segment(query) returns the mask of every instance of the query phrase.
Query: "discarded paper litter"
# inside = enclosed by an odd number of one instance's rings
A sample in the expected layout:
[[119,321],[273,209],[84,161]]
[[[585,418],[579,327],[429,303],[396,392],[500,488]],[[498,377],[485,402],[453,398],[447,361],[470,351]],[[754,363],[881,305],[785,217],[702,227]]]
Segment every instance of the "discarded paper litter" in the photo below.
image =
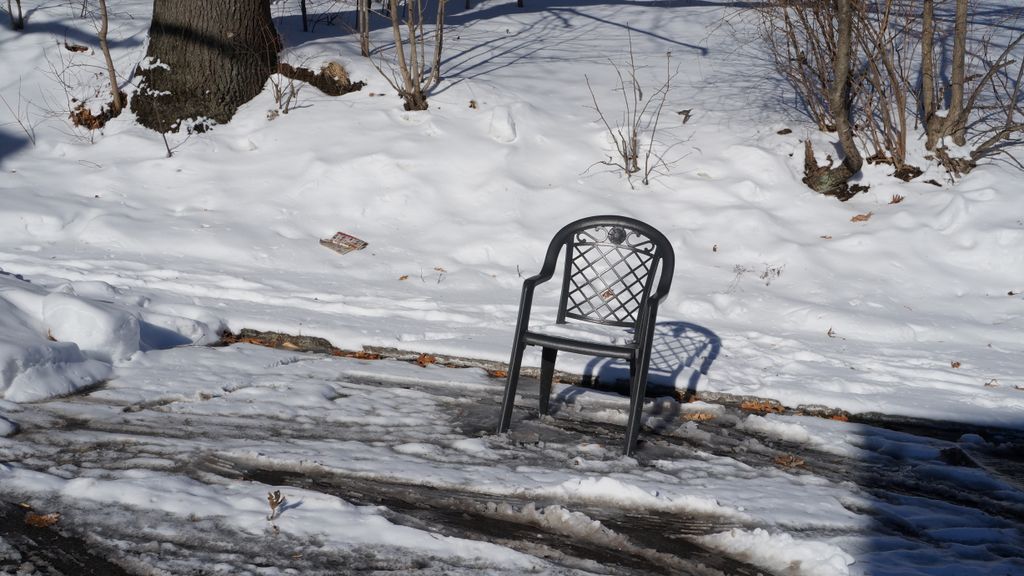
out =
[[346,254],[351,251],[364,249],[368,245],[365,241],[345,233],[337,232],[331,239],[320,239],[320,244],[341,254]]

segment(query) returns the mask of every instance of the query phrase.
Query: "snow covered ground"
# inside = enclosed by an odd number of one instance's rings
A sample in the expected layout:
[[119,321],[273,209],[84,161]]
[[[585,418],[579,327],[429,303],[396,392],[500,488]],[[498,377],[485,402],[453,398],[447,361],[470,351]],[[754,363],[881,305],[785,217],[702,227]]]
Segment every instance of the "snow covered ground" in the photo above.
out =
[[[0,428],[4,492],[64,511],[68,528],[103,525],[106,546],[175,574],[197,568],[172,550],[215,529],[268,541],[265,492],[244,470],[290,470],[481,494],[551,532],[614,539],[623,532],[591,524],[603,509],[709,515],[722,530],[692,534],[692,545],[780,573],[935,573],[951,562],[977,574],[1020,572],[1021,485],[997,470],[931,462],[946,448],[967,451],[975,464],[1019,444],[993,434],[937,440],[799,416],[720,415],[706,422],[680,419],[687,406],[652,400],[647,426],[666,434],[640,451],[641,465],[545,420],[533,441],[491,437],[501,385],[474,372],[303,356],[243,347],[207,350],[223,329],[251,328],[322,337],[345,349],[373,346],[505,361],[522,278],[536,272],[551,234],[571,219],[599,213],[625,214],[647,221],[669,236],[678,258],[672,293],[660,312],[652,383],[682,392],[764,397],[784,403],[1024,430],[1024,201],[1021,172],[1004,163],[986,164],[955,185],[934,169],[909,184],[890,178],[884,166],[864,169],[869,190],[844,203],[814,194],[801,184],[803,138],[826,150],[831,143],[799,116],[751,40],[750,19],[742,9],[715,2],[593,3],[528,3],[489,2],[451,13],[443,81],[426,112],[406,112],[342,26],[351,11],[303,35],[292,3],[273,4],[290,63],[340,61],[366,89],[335,99],[305,87],[291,113],[268,119],[275,105],[269,89],[241,109],[232,122],[205,134],[168,136],[175,155],[167,159],[162,139],[123,114],[98,134],[73,129],[66,121],[66,96],[100,104],[102,57],[95,51],[69,52],[65,43],[95,47],[94,21],[64,2],[30,6],[26,31],[0,30],[0,199]],[[490,538],[442,539],[322,490],[282,489],[293,504],[275,522],[282,535],[372,568],[368,549],[388,567],[403,558],[430,558],[444,567],[400,566],[429,572],[598,570],[607,558],[544,559],[544,554]],[[586,82],[613,123],[620,113],[616,66],[625,66],[630,38],[648,92],[663,83],[667,52],[676,74],[658,133],[658,150],[670,164],[645,187],[602,164],[612,150]],[[702,444],[719,435],[782,440],[848,461],[846,472],[797,474],[775,464],[719,454]],[[144,55],[149,2],[111,2],[114,61],[125,78]],[[868,486],[875,466],[920,469],[920,483],[951,487],[946,495],[879,496]],[[566,404],[581,407],[616,447],[623,399],[573,388],[561,390]],[[584,358],[560,358],[559,368],[614,380],[625,367]],[[340,229],[370,243],[366,249],[341,256],[317,244]],[[253,548],[226,548],[206,561],[235,573]],[[193,467],[207,456],[242,469],[230,480]],[[104,382],[88,396],[24,405],[79,391]],[[950,493],[990,490],[965,504]],[[378,28],[374,45],[385,49],[391,32]],[[411,556],[378,550],[382,543],[401,545]],[[482,405],[465,424],[457,409]],[[172,533],[179,542],[144,549]],[[652,565],[682,570],[659,555]],[[644,558],[659,547],[634,544]],[[525,508],[533,500],[556,508]]]
[[[222,348],[180,348],[143,354],[118,367],[120,376],[89,394],[41,403],[8,406],[22,433],[0,441],[0,477],[6,497],[29,502],[36,514],[61,513],[61,528],[83,537],[104,557],[144,574],[269,574],[393,570],[417,573],[757,574],[757,568],[779,574],[927,574],[955,567],[957,574],[1013,574],[1024,570],[1024,490],[1019,453],[1024,434],[985,432],[946,439],[812,417],[747,414],[712,404],[656,399],[645,424],[659,435],[647,434],[636,461],[618,451],[626,397],[562,385],[555,391],[555,416],[539,419],[517,409],[511,435],[491,435],[502,383],[480,370],[349,359],[266,349],[244,344]],[[272,520],[266,494],[276,491],[285,499]],[[527,385],[522,407],[536,405]]]

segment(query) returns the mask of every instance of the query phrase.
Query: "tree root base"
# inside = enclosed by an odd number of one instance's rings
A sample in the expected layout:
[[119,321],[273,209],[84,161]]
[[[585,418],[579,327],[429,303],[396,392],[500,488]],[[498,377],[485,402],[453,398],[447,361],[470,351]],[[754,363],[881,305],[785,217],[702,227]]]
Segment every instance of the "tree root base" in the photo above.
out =
[[828,157],[828,165],[818,165],[814,155],[813,147],[810,141],[805,140],[805,161],[803,182],[813,190],[827,196],[832,196],[844,202],[860,192],[868,190],[868,186],[855,184],[851,185],[847,182],[853,174],[845,164],[833,167],[833,159]]
[[[80,102],[70,111],[69,118],[74,126],[81,127],[91,130],[96,130],[101,129],[112,119],[120,115],[122,109],[115,109],[114,103],[110,102],[104,105],[98,114],[94,114],[90,108],[86,106],[84,102]],[[127,101],[126,95],[122,92],[120,96],[123,103]]]
[[352,82],[343,66],[335,62],[330,62],[323,66],[318,73],[304,67],[294,67],[287,63],[279,62],[277,69],[278,73],[285,77],[307,83],[329,96],[340,96],[352,92],[361,90],[365,86],[365,82]]

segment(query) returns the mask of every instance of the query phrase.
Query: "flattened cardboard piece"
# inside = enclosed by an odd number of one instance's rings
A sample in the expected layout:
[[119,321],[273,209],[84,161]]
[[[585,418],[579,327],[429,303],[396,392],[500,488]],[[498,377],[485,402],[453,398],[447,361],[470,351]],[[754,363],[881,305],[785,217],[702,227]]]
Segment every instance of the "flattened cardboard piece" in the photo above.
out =
[[338,253],[343,255],[355,250],[362,250],[368,245],[367,242],[348,234],[339,231],[331,239],[320,239],[320,244]]

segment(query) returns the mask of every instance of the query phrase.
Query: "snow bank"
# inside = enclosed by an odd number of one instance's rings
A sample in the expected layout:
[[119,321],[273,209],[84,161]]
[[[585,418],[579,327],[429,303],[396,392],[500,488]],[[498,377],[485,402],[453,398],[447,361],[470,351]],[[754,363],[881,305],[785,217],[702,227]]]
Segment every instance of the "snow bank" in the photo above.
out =
[[849,566],[854,563],[854,558],[838,547],[824,542],[799,540],[787,533],[773,533],[759,528],[752,531],[733,529],[727,532],[698,537],[699,542],[712,548],[743,558],[752,563],[777,573],[798,576],[846,576],[850,574]]
[[[102,281],[59,282],[51,288],[0,270],[0,397],[15,402],[34,401],[71,393],[111,377],[115,366],[130,360],[140,350],[164,349],[192,343],[208,343],[215,338],[222,326],[216,319],[193,308],[179,306],[150,306],[149,299]],[[182,315],[196,316],[201,319],[189,318]]]
[[663,495],[636,485],[606,476],[600,477],[578,477],[567,480],[557,485],[543,488],[535,489],[536,494],[589,502],[609,504],[640,509],[650,509],[667,510],[700,514],[715,514],[723,516],[742,517],[735,510],[722,506],[713,498],[682,494]]
[[139,350],[140,342],[140,328],[138,316],[105,302],[92,301],[76,297],[70,294],[53,293],[44,297],[42,309],[42,320],[48,328],[50,335],[58,341],[75,342],[89,356],[105,362],[123,360]]
[[87,357],[75,342],[57,342],[49,340],[42,317],[42,303],[46,296],[45,291],[15,277],[0,273],[0,397],[17,402],[33,401],[70,393],[110,377],[112,370],[110,364]]

